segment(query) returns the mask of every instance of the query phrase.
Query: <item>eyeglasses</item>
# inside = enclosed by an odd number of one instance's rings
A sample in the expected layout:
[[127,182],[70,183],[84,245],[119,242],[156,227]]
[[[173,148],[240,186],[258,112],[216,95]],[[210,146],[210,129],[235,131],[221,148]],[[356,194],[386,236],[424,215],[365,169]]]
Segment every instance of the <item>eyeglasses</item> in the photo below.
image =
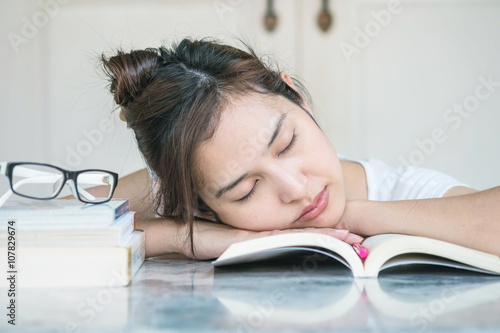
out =
[[10,188],[0,199],[0,207],[13,193],[20,196],[33,199],[48,200],[56,198],[62,190],[65,184],[68,184],[74,196],[81,202],[94,204],[108,202],[112,197],[118,182],[118,174],[110,171],[96,169],[92,169],[76,171],[70,171],[48,164],[24,162],[0,162],[0,174],[7,176],[9,180]]

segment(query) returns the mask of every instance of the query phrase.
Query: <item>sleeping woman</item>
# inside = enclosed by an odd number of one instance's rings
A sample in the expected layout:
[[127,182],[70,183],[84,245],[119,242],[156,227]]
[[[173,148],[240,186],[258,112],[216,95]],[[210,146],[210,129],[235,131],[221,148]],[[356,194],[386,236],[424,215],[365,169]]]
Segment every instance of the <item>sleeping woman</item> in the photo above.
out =
[[120,116],[134,132],[137,143],[148,167],[121,179],[114,196],[131,198],[131,209],[138,212],[138,228],[146,231],[146,257],[172,253],[179,253],[195,259],[209,259],[217,257],[232,243],[262,236],[293,232],[315,232],[330,235],[352,244],[366,236],[384,233],[397,233],[429,237],[500,255],[500,187],[477,191],[443,173],[417,167],[394,168],[376,159],[355,160],[338,154],[315,120],[304,87],[285,73],[262,62],[251,49],[245,51],[207,39],[199,40],[186,39],[169,47],[151,48],[127,52],[121,51],[110,57],[102,56],[102,63],[110,81],[110,90],[121,109]]

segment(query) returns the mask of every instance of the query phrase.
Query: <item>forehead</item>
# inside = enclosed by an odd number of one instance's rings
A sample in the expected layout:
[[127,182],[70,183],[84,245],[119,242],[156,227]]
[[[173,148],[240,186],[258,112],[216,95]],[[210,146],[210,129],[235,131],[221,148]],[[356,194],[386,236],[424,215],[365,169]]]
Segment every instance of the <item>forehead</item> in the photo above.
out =
[[257,157],[265,151],[275,129],[279,118],[287,111],[287,100],[281,97],[252,94],[229,101],[221,114],[218,125],[212,138],[203,142],[197,151],[196,157],[199,171],[204,186],[207,186],[207,182],[220,185],[249,170]]
[[245,139],[248,135],[252,136],[264,136],[274,129],[276,121],[285,111],[282,98],[264,95],[258,95],[252,94],[250,95],[231,100],[222,111],[220,121],[213,138],[212,143],[219,141],[228,135],[240,139]]

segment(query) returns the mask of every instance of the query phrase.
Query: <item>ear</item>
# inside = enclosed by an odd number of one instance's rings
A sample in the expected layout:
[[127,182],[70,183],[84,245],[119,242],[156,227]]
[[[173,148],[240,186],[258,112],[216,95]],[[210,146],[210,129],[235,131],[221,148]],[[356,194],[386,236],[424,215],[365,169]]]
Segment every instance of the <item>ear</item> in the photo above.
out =
[[296,91],[297,91],[296,87],[295,87],[293,82],[291,78],[284,72],[280,72],[279,75],[281,80],[283,81],[292,88]]
[[[286,73],[282,72],[280,72],[279,75],[281,80],[283,81],[293,89],[300,94],[298,90],[296,88],[292,80]],[[307,111],[312,115],[313,114],[312,110],[305,99],[301,96],[303,108]]]
[[124,109],[125,108],[121,107],[119,112],[119,116],[120,120],[124,121],[125,122],[126,122],[126,118],[125,116]]

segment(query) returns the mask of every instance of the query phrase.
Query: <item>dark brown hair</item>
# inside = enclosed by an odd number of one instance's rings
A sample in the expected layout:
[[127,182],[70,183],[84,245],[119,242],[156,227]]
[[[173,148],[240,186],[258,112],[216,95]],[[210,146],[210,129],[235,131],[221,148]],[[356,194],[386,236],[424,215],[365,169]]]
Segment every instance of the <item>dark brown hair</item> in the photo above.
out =
[[167,47],[151,48],[126,52],[119,50],[111,57],[101,56],[103,67],[110,80],[110,90],[113,94],[115,102],[121,106],[128,125],[134,132],[139,148],[149,167],[158,177],[159,187],[155,195],[155,210],[158,215],[189,224],[189,238],[192,254],[196,256],[193,241],[193,221],[196,212],[215,215],[211,209],[203,202],[198,194],[197,187],[199,180],[196,175],[197,168],[194,153],[203,141],[213,136],[222,110],[229,98],[252,92],[283,96],[301,107],[303,102],[301,95],[280,79],[279,70],[271,68],[260,60],[251,48],[245,51],[207,39],[199,40],[183,39],[180,43]]

